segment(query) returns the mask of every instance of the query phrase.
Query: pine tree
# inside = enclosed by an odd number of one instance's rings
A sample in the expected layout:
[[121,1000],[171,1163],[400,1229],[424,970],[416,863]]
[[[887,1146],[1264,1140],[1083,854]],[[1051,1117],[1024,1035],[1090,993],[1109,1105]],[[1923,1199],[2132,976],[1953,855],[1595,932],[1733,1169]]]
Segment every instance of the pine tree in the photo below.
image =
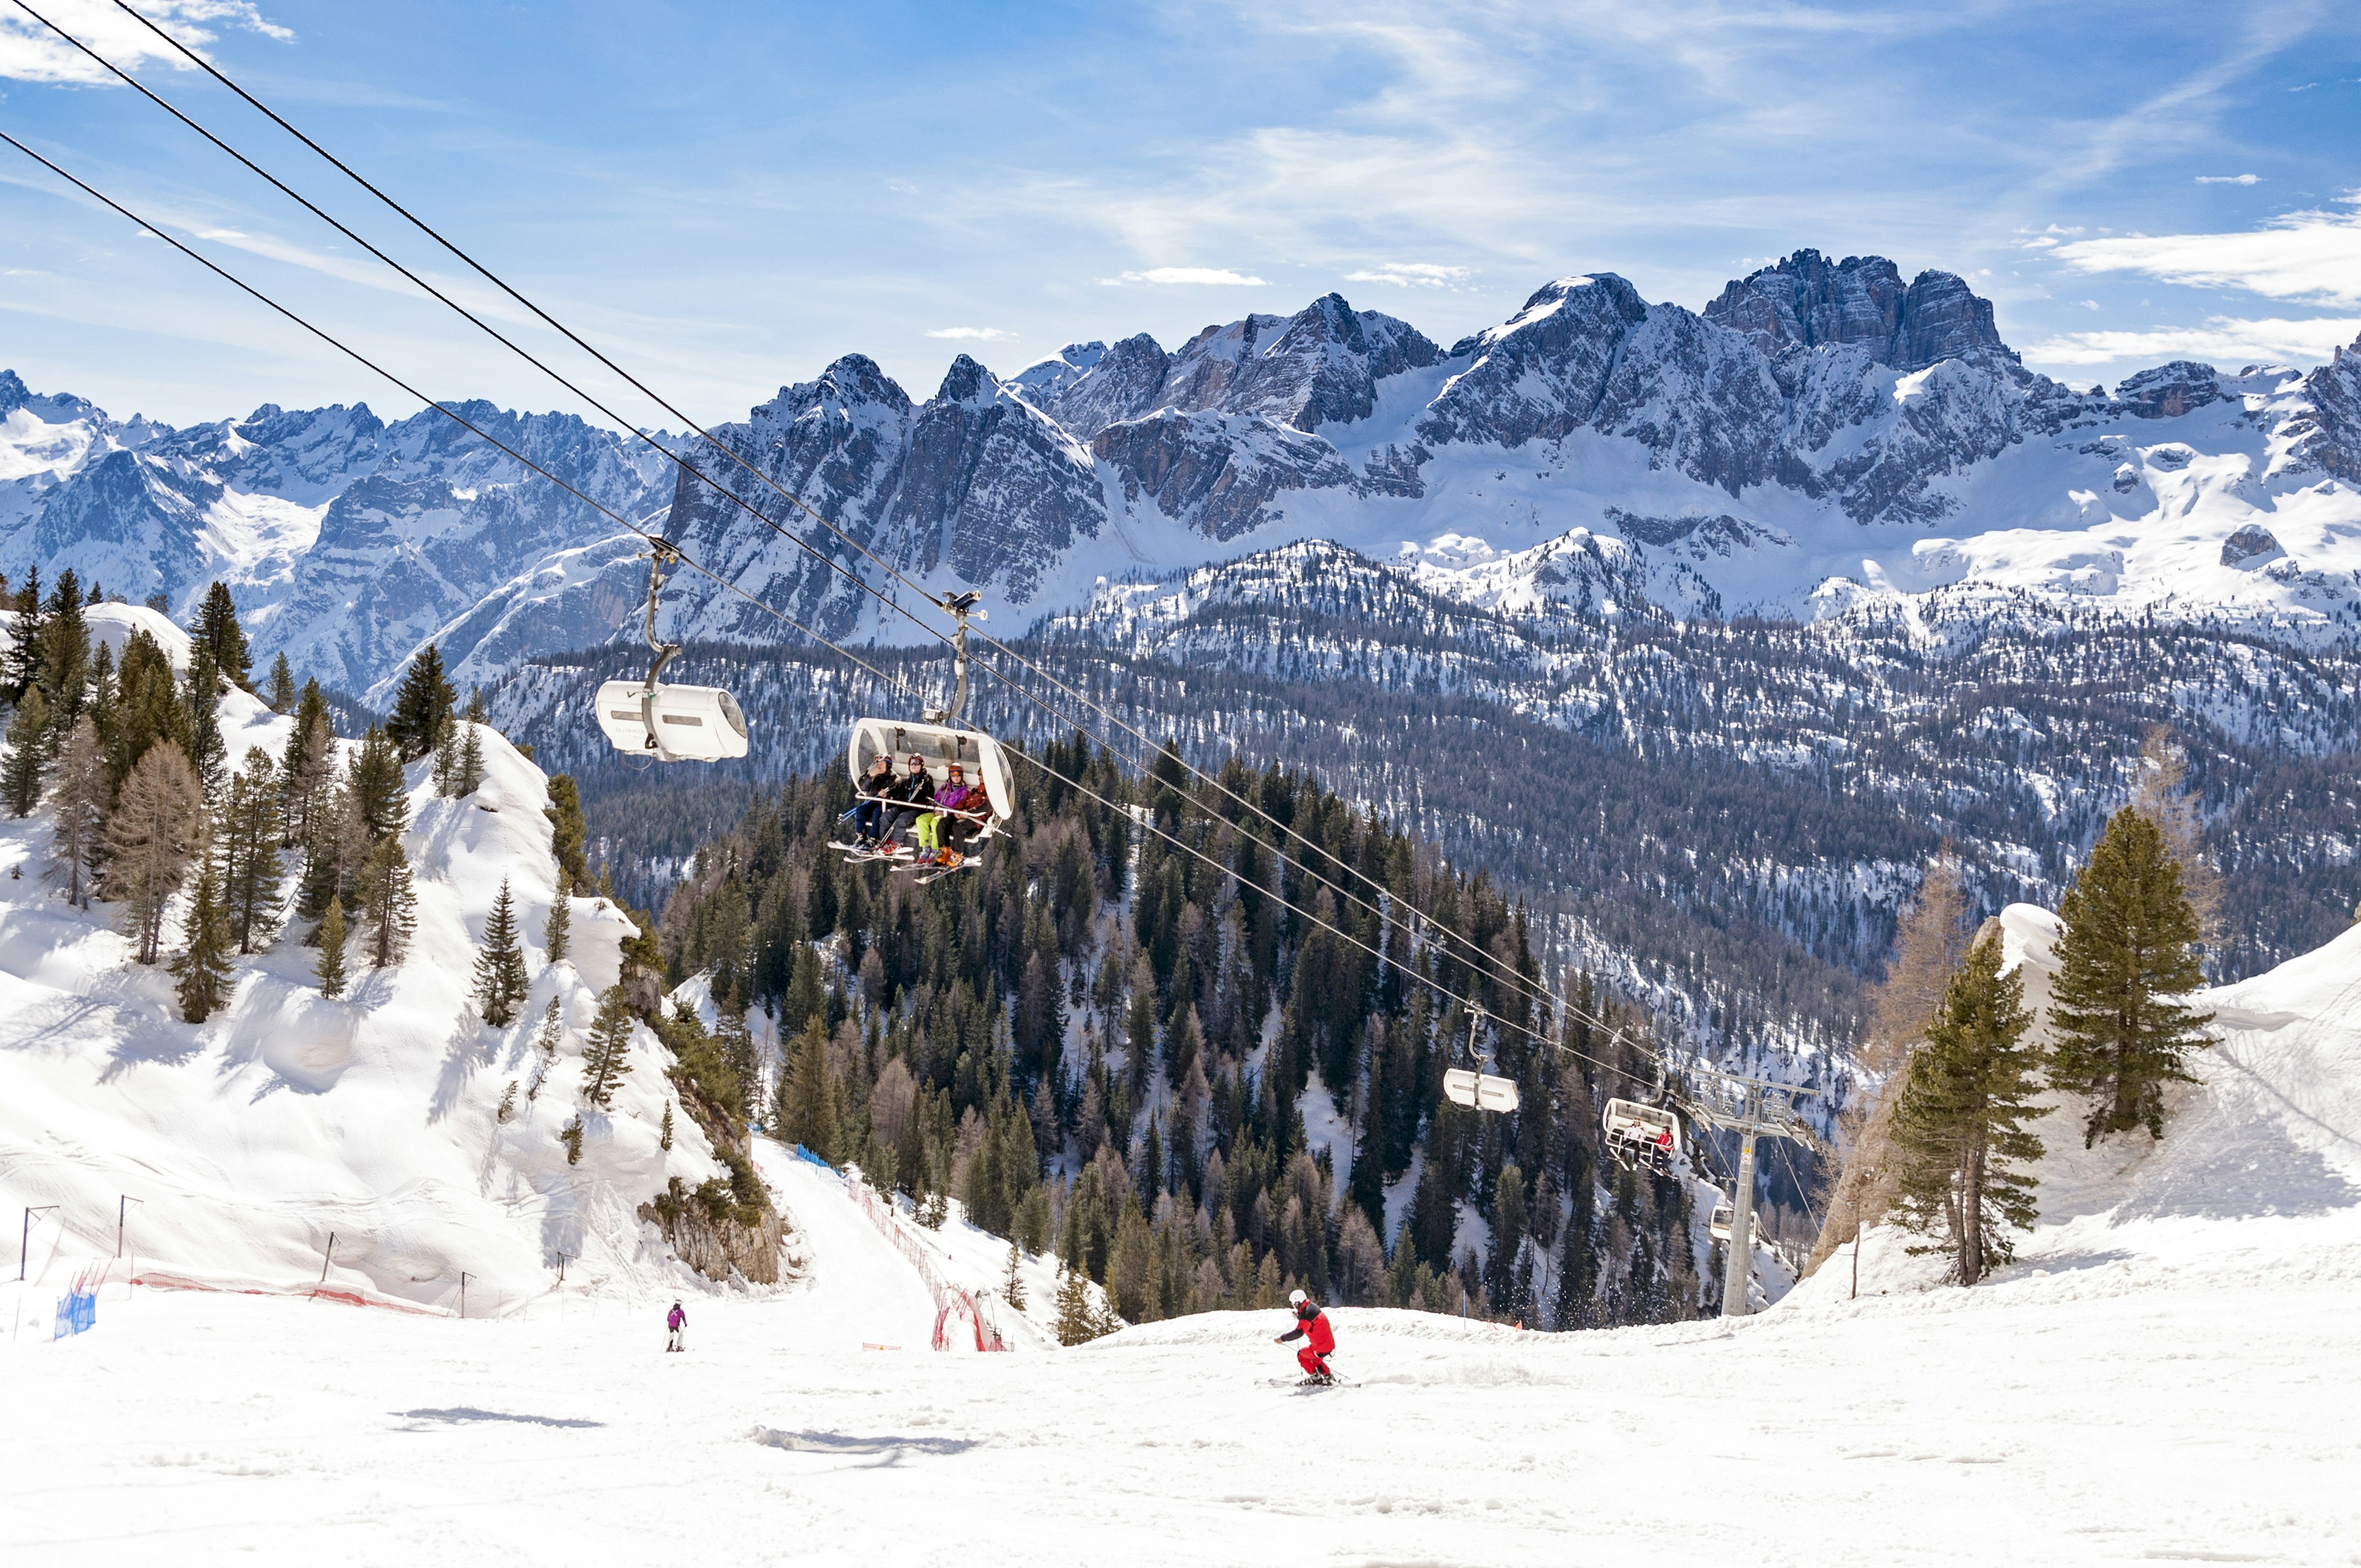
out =
[[1027,1305],[1021,1272],[1022,1255],[1018,1245],[1012,1240],[1005,1265],[1003,1283],[1004,1299],[1012,1310],[1024,1310]]
[[568,1165],[579,1164],[583,1148],[584,1128],[581,1115],[578,1112],[561,1130],[558,1137],[566,1150]]
[[456,725],[447,719],[435,737],[433,749],[434,762],[431,776],[434,788],[440,798],[456,798],[462,793],[457,786],[459,773],[459,747]]
[[245,765],[231,781],[223,806],[217,840],[223,867],[227,923],[238,953],[247,955],[268,948],[277,934],[282,890],[280,789],[276,769],[268,754],[256,748],[247,751]]
[[840,1158],[841,1132],[834,1074],[829,1064],[824,1014],[812,1016],[795,1041],[782,1077],[781,1135],[833,1164]]
[[82,908],[89,907],[92,875],[104,838],[112,788],[94,719],[87,713],[75,722],[58,760],[49,798],[56,823],[53,842],[56,855],[68,872],[68,900]]
[[426,756],[444,725],[451,719],[456,707],[456,690],[446,678],[438,645],[430,642],[410,663],[396,696],[392,712],[384,728],[404,763]]
[[1061,1268],[1058,1291],[1055,1332],[1060,1343],[1064,1346],[1079,1345],[1100,1336],[1105,1331],[1092,1300],[1088,1277],[1078,1268]]
[[372,846],[347,789],[332,779],[312,804],[310,831],[302,841],[306,860],[298,893],[297,913],[304,918],[318,921],[333,898],[355,899],[358,870]]
[[472,721],[459,726],[462,734],[456,770],[455,791],[457,797],[464,798],[474,795],[483,783],[486,768],[481,735],[481,726]]
[[35,680],[48,700],[56,722],[67,726],[82,712],[86,703],[89,660],[89,636],[82,593],[71,568],[60,573],[38,632]]
[[265,699],[274,713],[284,715],[293,707],[298,698],[291,665],[283,650],[274,656],[268,676]]
[[39,665],[42,600],[38,563],[29,565],[26,580],[18,587],[13,604],[14,615],[10,630],[11,641],[5,665],[8,700],[20,701],[25,691],[36,681]]
[[382,969],[401,961],[415,925],[415,901],[412,871],[398,835],[388,835],[379,842],[361,864],[355,886],[372,969]]
[[494,1027],[504,1027],[514,1021],[525,997],[529,982],[510,885],[504,879],[487,923],[483,947],[475,970],[474,997],[485,1022]]
[[190,718],[168,655],[148,632],[135,627],[126,641],[119,669],[113,722],[101,734],[108,745],[111,778],[118,789],[152,746],[164,740],[172,740],[187,765],[194,741]]
[[211,583],[203,600],[192,638],[206,653],[222,678],[242,689],[251,689],[251,653],[247,640],[239,624],[231,596],[219,581]]
[[221,680],[208,651],[201,645],[192,652],[182,705],[187,716],[188,756],[210,796],[216,793],[225,769],[225,746],[220,727],[218,712]]
[[620,981],[603,992],[584,1057],[585,1101],[602,1108],[609,1104],[620,1080],[631,1070],[627,1052],[637,1023],[625,991]]
[[219,874],[210,856],[204,857],[185,924],[188,947],[169,967],[179,979],[177,992],[183,1021],[202,1025],[226,1001],[235,981],[229,959],[230,938],[222,902]]
[[544,940],[546,961],[553,963],[566,959],[570,950],[570,897],[561,886],[552,900],[544,927]]
[[535,1100],[550,1068],[555,1065],[564,1035],[562,1006],[559,998],[552,995],[542,1020],[536,1030],[534,1044],[537,1058],[527,1097],[529,1102]]
[[296,710],[293,730],[280,765],[283,797],[284,842],[290,847],[309,845],[317,828],[315,815],[335,782],[336,770],[333,722],[315,682],[307,684]]
[[0,768],[0,793],[12,817],[22,817],[29,815],[40,800],[49,760],[51,731],[49,708],[38,685],[27,685],[5,732],[9,751],[5,766]]
[[2202,928],[2183,891],[2179,867],[2155,821],[2128,806],[2112,818],[2059,909],[2065,928],[2058,945],[2059,971],[2052,984],[2049,1017],[2055,1043],[2050,1079],[2055,1087],[2092,1097],[2092,1105],[2085,1124],[2085,1147],[2110,1135],[2145,1125],[2154,1138],[2161,1138],[2164,1085],[2200,1081],[2186,1068],[2187,1054],[2213,1044],[2205,1029],[2212,1020],[2181,1001],[2202,982],[2196,948]]
[[157,959],[166,904],[181,886],[198,849],[203,825],[203,796],[195,775],[176,742],[165,738],[151,745],[126,780],[108,823],[106,879],[109,894],[126,903],[126,919],[138,962],[152,965]]
[[753,1039],[746,1022],[742,1004],[734,993],[725,992],[715,997],[717,1017],[713,1035],[724,1061],[729,1065],[740,1087],[739,1103],[732,1108],[741,1117],[751,1116],[758,1097],[759,1063]]
[[591,887],[586,856],[587,831],[577,785],[568,774],[554,774],[548,781],[549,806],[544,812],[553,824],[553,854],[559,870],[559,892],[577,894],[587,894]]
[[2008,1231],[2029,1227],[2035,1215],[2032,1181],[2015,1168],[2018,1162],[2039,1159],[2045,1148],[2023,1124],[2045,1113],[2035,1108],[2041,1052],[2023,1040],[2034,1019],[2024,1004],[2022,974],[2004,972],[2000,934],[1990,931],[1974,945],[1949,987],[1922,1047],[1913,1056],[1894,1118],[1902,1223],[1921,1234],[1942,1232],[1945,1242],[1912,1250],[1948,1252],[1956,1280],[1971,1287],[2014,1255]]
[[664,1107],[660,1126],[660,1135],[659,1146],[661,1150],[668,1152],[672,1149],[674,1141],[674,1119],[672,1104],[668,1100]]
[[366,732],[349,768],[347,785],[368,838],[372,843],[404,831],[408,825],[408,799],[401,759],[395,753],[392,740],[384,730],[373,726]]
[[316,932],[319,950],[315,972],[323,996],[332,999],[342,996],[346,981],[345,950],[347,938],[346,924],[341,899],[331,896]]
[[496,1120],[502,1124],[511,1120],[515,1113],[515,1098],[519,1084],[517,1080],[509,1080],[496,1112]]

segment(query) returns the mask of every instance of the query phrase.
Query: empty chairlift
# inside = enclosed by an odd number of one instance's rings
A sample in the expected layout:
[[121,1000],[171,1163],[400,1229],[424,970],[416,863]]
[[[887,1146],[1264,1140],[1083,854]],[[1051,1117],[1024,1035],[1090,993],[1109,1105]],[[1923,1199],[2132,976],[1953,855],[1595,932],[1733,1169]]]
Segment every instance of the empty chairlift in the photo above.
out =
[[653,541],[644,636],[655,656],[644,681],[613,680],[602,684],[596,696],[596,716],[601,730],[619,751],[660,762],[711,762],[745,757],[749,749],[748,726],[731,693],[718,687],[661,684],[659,677],[664,665],[680,652],[680,644],[657,641],[655,620],[664,566],[682,558],[667,541]]

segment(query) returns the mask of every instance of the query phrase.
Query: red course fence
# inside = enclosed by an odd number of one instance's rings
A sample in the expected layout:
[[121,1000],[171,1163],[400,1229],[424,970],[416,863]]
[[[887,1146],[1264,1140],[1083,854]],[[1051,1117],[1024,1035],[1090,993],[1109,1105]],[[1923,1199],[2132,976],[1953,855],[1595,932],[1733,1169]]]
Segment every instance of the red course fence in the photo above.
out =
[[1005,1352],[1011,1349],[971,1293],[945,1279],[930,1249],[909,1233],[893,1208],[862,1179],[847,1175],[842,1178],[849,1196],[920,1275],[938,1307],[932,1348],[939,1352],[950,1350],[950,1320],[954,1311],[966,1317],[973,1326],[977,1352]]

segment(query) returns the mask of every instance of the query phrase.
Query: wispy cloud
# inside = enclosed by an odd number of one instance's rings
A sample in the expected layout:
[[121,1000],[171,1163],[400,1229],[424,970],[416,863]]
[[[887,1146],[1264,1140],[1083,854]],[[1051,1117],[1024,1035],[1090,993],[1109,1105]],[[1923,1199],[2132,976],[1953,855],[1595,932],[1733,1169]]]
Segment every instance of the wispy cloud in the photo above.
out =
[[[96,85],[118,85],[115,77],[18,8],[0,9],[0,79]],[[55,0],[40,8],[44,16],[127,71],[158,60],[179,69],[194,69],[169,45],[104,0]],[[144,0],[143,12],[200,54],[222,27],[254,32],[281,41],[292,40],[293,32],[267,19],[250,0]]]
[[[2254,230],[2232,233],[2115,236],[2083,240],[2059,247],[2054,254],[2072,269],[2086,273],[2129,271],[2173,283],[2241,290],[2266,297],[2342,304],[2361,303],[2361,209],[2338,212],[2314,210],[2289,214]],[[2346,197],[2346,206],[2353,209],[2361,197]]]
[[2253,173],[2249,172],[2232,176],[2195,176],[2195,182],[2201,184],[2232,184],[2249,186],[2258,183],[2259,177]]
[[988,327],[955,326],[928,330],[924,335],[933,339],[968,340],[987,342],[1009,339],[1017,335],[1012,332]]
[[2201,326],[2063,334],[2029,345],[2023,351],[2025,358],[2035,365],[2084,366],[2125,362],[2150,364],[2174,358],[2192,358],[2235,366],[2255,362],[2306,365],[2322,361],[2361,334],[2361,319],[2239,319],[2215,316]]
[[1471,269],[1426,263],[1384,264],[1344,274],[1347,281],[1379,283],[1408,287],[1443,288],[1456,287],[1475,275]]
[[1179,285],[1209,286],[1267,286],[1268,280],[1260,277],[1228,269],[1194,267],[1160,267],[1141,271],[1126,271],[1117,278],[1099,280],[1104,284],[1114,286],[1131,284],[1161,286]]

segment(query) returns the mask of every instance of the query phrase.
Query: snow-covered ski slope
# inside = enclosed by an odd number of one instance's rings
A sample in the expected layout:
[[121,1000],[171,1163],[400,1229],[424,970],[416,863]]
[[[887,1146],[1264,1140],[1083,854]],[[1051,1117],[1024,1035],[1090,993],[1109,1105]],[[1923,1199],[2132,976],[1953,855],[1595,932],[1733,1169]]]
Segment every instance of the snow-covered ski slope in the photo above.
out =
[[[357,936],[348,950],[351,987],[341,1000],[321,996],[298,921],[265,953],[239,959],[233,1002],[201,1027],[181,1023],[169,972],[133,964],[115,905],[72,907],[53,868],[48,814],[0,821],[0,1204],[57,1207],[31,1236],[59,1259],[111,1254],[124,1210],[141,1273],[226,1288],[291,1290],[324,1284],[372,1301],[450,1309],[467,1273],[471,1311],[546,1289],[564,1254],[573,1278],[664,1289],[678,1272],[634,1212],[674,1174],[694,1185],[722,1171],[693,1121],[677,1115],[672,1150],[658,1147],[669,1057],[646,1029],[636,1032],[629,1072],[608,1111],[580,1105],[581,1055],[600,989],[613,981],[629,919],[604,899],[575,899],[571,957],[549,965],[539,943],[555,884],[545,775],[488,728],[486,784],[462,801],[436,797],[424,762],[412,765],[407,851],[415,873],[417,930],[401,965],[372,972]],[[533,980],[526,1007],[509,1029],[485,1027],[468,998],[483,926],[503,880],[515,897]],[[233,767],[255,746],[279,756],[293,723],[233,690],[220,714]],[[188,639],[155,611],[104,604],[87,610],[97,636],[116,645],[137,624],[185,663]],[[533,1036],[553,996],[568,1028],[536,1097]],[[568,1166],[557,1131],[580,1109],[587,1127],[581,1164]],[[496,1117],[509,1083],[518,1084],[511,1119]],[[177,950],[179,904],[167,917],[167,946]]]
[[[108,1288],[93,1332],[54,1344],[21,1336],[4,1351],[11,1420],[0,1424],[0,1536],[23,1562],[656,1563],[1591,1563],[1725,1562],[1801,1564],[2361,1562],[2361,933],[2211,997],[2225,1033],[2158,1145],[2085,1153],[2066,1117],[2049,1122],[2048,1210],[2014,1267],[1973,1292],[1929,1287],[1930,1266],[1873,1233],[1854,1300],[1847,1255],[1752,1321],[1551,1336],[1400,1312],[1338,1310],[1340,1388],[1296,1390],[1280,1312],[1211,1315],[1142,1327],[1067,1353],[985,1355],[861,1350],[895,1320],[914,1338],[927,1310],[825,1172],[766,1147],[762,1164],[804,1234],[807,1278],[782,1290],[692,1299],[687,1354],[662,1353],[661,1299],[567,1290],[496,1321],[411,1316],[294,1300]],[[2020,907],[2004,918],[2038,992],[2047,916]]]

